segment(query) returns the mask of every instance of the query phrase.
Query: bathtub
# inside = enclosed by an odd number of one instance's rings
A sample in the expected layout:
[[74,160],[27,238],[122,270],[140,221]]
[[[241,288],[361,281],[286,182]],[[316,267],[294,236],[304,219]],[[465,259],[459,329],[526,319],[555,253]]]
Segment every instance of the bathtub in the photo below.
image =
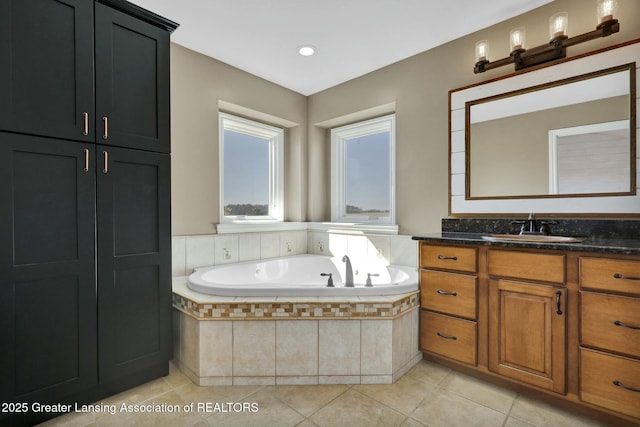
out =
[[[352,260],[354,281],[355,287],[345,287],[344,283],[345,265],[340,258],[318,255],[300,255],[200,268],[189,276],[187,285],[191,290],[212,295],[231,296],[347,296],[373,295],[380,296],[402,294],[416,291],[418,287],[418,276],[416,268],[368,262],[364,263]],[[327,278],[320,275],[322,273],[331,273],[335,287],[327,287]],[[367,273],[372,273],[371,281],[373,286],[366,287]]]

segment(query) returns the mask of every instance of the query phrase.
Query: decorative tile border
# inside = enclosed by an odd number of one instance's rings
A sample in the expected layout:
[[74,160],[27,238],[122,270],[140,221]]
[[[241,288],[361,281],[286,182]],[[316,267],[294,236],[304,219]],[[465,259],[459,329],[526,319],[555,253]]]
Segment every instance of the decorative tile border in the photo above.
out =
[[185,296],[173,292],[173,307],[198,320],[254,320],[267,319],[272,320],[285,319],[394,319],[419,306],[419,291],[401,295],[394,299],[385,296],[385,301],[376,301],[369,297],[367,299],[372,301],[363,301],[357,298],[345,298],[345,301],[317,302],[285,302],[279,296],[278,301],[270,302],[263,301],[259,302],[228,302],[230,301],[216,302],[212,295],[212,302],[196,302]]

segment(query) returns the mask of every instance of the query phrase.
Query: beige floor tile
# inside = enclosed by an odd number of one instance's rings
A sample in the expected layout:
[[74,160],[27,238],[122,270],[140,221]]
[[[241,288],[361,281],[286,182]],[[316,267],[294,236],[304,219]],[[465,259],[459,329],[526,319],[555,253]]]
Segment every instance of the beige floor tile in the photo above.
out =
[[509,417],[524,421],[535,426],[572,427],[598,427],[606,425],[598,422],[563,410],[542,402],[522,396],[518,396],[515,401]]
[[137,404],[139,405],[164,405],[168,408],[176,407],[175,411],[167,410],[161,410],[157,412],[120,412],[114,416],[106,416],[98,420],[100,427],[159,427],[192,426],[203,421],[202,417],[196,413],[187,413],[183,410],[185,403],[175,391],[171,391],[167,393]]
[[504,425],[504,427],[534,427],[533,424],[530,424],[512,417],[509,417]]
[[424,399],[429,397],[436,390],[436,386],[416,379],[413,377],[405,376],[393,384],[385,385],[359,385],[353,386],[354,390],[358,391],[406,415],[411,414]]
[[440,387],[462,396],[468,399],[480,404],[496,410],[505,414],[508,414],[518,393],[508,390],[460,373],[453,372],[445,378],[440,385]]
[[425,382],[436,385],[440,383],[451,371],[451,369],[445,367],[429,361],[422,360],[407,372],[406,376]]
[[[241,402],[248,404],[246,412],[240,407],[236,410],[231,410],[228,412],[219,412],[211,414],[207,419],[210,425],[217,427],[223,427],[261,426],[294,427],[304,421],[305,417],[280,400],[271,392],[270,387],[261,390],[249,396]],[[256,408],[255,412],[252,408]]]
[[59,416],[43,423],[39,424],[39,427],[83,427],[87,426],[94,425],[96,419],[95,414],[91,413],[88,414],[84,413],[76,413],[72,412],[67,414]]
[[401,425],[401,427],[425,427],[426,425],[412,418],[410,418],[408,417]]
[[[131,389],[107,398],[101,401],[100,403],[110,405],[115,404],[119,406],[123,403],[130,404],[138,403],[163,394],[171,390],[172,388],[162,377]],[[99,419],[102,414],[98,414]]]
[[169,363],[169,375],[163,378],[168,384],[172,388],[174,388],[182,386],[186,384],[191,383],[190,379],[179,370],[173,363]]
[[318,427],[316,424],[307,419],[304,420],[295,427]]
[[187,403],[193,403],[196,405],[199,403],[215,403],[238,402],[259,391],[264,386],[211,386],[201,387],[189,382],[187,385],[177,388],[176,391],[181,398]]
[[481,405],[464,398],[446,390],[440,389],[438,392],[433,394],[431,398],[425,400],[411,415],[411,417],[431,427],[440,427],[461,426],[470,427],[474,426],[481,427],[501,427],[506,417],[506,415],[490,408]]
[[311,415],[330,402],[338,397],[350,388],[346,385],[311,385],[307,386],[281,386],[271,387],[267,390],[280,400],[288,405],[303,415],[307,417]]
[[398,426],[402,424],[406,418],[406,416],[374,400],[367,396],[352,389],[350,389],[314,414],[309,419],[320,427],[334,426],[365,427],[371,427],[375,426],[386,427]]

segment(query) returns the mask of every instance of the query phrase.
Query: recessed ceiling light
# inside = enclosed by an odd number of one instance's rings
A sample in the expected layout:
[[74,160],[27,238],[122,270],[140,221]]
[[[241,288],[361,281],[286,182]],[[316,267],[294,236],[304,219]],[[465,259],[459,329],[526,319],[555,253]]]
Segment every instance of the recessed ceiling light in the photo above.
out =
[[309,45],[302,45],[298,47],[298,53],[303,56],[311,56],[315,54],[316,50],[315,46]]

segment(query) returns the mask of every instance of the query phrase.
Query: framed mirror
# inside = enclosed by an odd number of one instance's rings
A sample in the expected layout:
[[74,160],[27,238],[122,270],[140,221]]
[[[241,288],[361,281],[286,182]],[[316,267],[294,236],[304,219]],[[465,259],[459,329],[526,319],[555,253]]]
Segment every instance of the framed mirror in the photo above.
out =
[[450,214],[455,216],[512,214],[533,212],[559,215],[594,214],[601,216],[640,215],[640,196],[637,192],[640,159],[636,145],[638,135],[637,84],[640,61],[640,39],[528,71],[449,91],[450,123]]
[[465,107],[467,171],[466,198],[535,197],[569,197],[589,195],[627,195],[635,193],[635,130],[631,131],[631,113],[635,99],[631,96],[636,65],[627,64],[620,66],[467,102]]

